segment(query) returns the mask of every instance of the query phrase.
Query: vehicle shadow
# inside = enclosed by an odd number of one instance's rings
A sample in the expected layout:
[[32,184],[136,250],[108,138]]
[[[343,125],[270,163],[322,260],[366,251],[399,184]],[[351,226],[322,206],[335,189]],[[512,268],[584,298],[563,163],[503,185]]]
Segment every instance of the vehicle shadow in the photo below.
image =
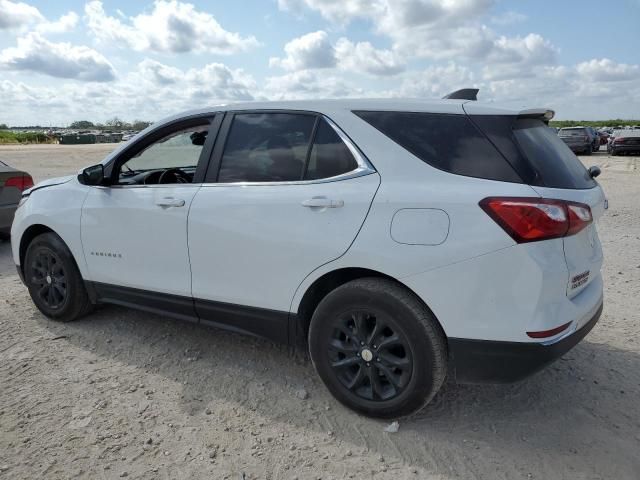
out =
[[[249,409],[287,429],[307,429],[323,434],[329,433],[348,448],[378,453],[403,464],[419,465],[433,472],[465,478],[521,478],[530,470],[545,472],[544,478],[627,478],[640,471],[640,458],[629,452],[640,445],[640,415],[636,399],[640,391],[640,354],[588,340],[583,342],[559,361],[531,379],[515,385],[481,386],[447,384],[426,409],[411,418],[400,419],[400,431],[395,434],[382,433],[387,422],[368,419],[350,411],[338,404],[323,387],[306,357],[267,341],[210,328],[166,319],[158,316],[109,306],[80,321],[60,325],[36,314],[34,319],[54,336],[65,335],[65,340],[102,358],[124,363],[140,371],[140,381],[144,383],[144,371],[174,381],[182,391],[179,408],[188,416],[203,415],[206,408],[222,403]],[[303,387],[309,392],[309,399],[297,398],[296,391]],[[588,338],[597,337],[597,328]],[[606,312],[600,324],[606,324]],[[492,470],[486,471],[487,460]]]

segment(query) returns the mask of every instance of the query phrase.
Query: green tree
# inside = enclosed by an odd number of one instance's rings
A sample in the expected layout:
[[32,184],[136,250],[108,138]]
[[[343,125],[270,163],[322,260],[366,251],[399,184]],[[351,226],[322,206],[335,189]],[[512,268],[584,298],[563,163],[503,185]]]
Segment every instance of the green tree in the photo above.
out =
[[7,124],[3,123],[1,124],[0,125],[0,130],[8,130],[9,128]]
[[133,130],[138,130],[138,131],[142,130],[146,128],[152,124],[152,122],[140,120],[134,120],[131,125]]
[[73,129],[81,130],[90,129],[94,128],[95,126],[92,122],[85,120],[81,120],[79,121],[75,121],[70,124],[70,128]]

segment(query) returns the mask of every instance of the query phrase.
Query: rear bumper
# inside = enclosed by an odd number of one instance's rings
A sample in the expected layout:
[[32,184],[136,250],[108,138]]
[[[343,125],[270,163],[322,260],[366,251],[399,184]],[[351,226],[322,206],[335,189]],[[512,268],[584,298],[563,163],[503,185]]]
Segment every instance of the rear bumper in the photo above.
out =
[[449,339],[449,352],[452,370],[457,382],[462,383],[510,383],[519,381],[535,373],[562,356],[571,349],[587,335],[599,320],[604,305],[600,301],[594,312],[589,313],[590,318],[579,328],[572,333],[552,343],[531,343],[477,340],[453,338]]
[[17,204],[11,204],[9,205],[0,205],[0,233],[9,234],[12,222],[17,208]]
[[632,145],[616,144],[618,145],[615,145],[611,146],[611,150],[615,150],[617,152],[640,152],[640,144]]

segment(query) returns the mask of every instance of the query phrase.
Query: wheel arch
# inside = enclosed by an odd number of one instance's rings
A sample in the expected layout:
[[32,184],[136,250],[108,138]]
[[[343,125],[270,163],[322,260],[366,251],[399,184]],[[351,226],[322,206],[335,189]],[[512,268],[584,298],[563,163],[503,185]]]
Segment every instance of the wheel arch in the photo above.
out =
[[31,224],[23,233],[20,239],[19,252],[20,268],[24,273],[24,261],[27,249],[29,245],[33,240],[33,239],[42,234],[51,232],[59,236],[61,236],[51,228],[43,224]]
[[344,267],[327,272],[316,279],[308,286],[299,303],[295,311],[297,319],[298,333],[298,342],[305,341],[308,335],[309,327],[313,314],[318,305],[326,295],[340,286],[348,282],[361,278],[380,278],[390,280],[396,283],[414,295],[423,306],[429,310],[445,338],[447,338],[445,331],[439,320],[429,306],[418,294],[405,284],[392,276],[376,270],[366,268],[352,267]]

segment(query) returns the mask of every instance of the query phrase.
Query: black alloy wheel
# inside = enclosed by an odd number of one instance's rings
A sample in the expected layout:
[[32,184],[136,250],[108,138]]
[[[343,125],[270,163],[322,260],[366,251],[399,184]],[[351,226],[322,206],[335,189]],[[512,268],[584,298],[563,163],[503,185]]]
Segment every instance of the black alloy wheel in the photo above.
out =
[[32,258],[30,267],[31,275],[29,279],[30,284],[37,288],[37,294],[47,307],[53,310],[58,309],[62,306],[67,298],[67,279],[62,261],[58,255],[48,248],[42,246]]
[[23,259],[22,266],[25,282],[34,303],[43,314],[52,319],[60,321],[70,321],[78,318],[88,313],[94,308],[88,296],[85,284],[74,258],[68,247],[60,237],[51,231],[37,236],[28,245]]
[[309,350],[312,361],[319,375],[330,392],[343,404],[366,415],[383,418],[396,418],[414,413],[426,405],[440,388],[446,375],[447,355],[446,337],[434,315],[416,295],[393,279],[368,277],[350,281],[332,290],[320,301],[312,316],[308,334]]
[[409,382],[414,367],[407,340],[395,326],[393,320],[382,313],[365,310],[356,310],[348,312],[336,319],[332,335],[329,340],[327,346],[331,366],[340,382],[349,390],[359,397],[368,400],[389,400],[401,394]]

